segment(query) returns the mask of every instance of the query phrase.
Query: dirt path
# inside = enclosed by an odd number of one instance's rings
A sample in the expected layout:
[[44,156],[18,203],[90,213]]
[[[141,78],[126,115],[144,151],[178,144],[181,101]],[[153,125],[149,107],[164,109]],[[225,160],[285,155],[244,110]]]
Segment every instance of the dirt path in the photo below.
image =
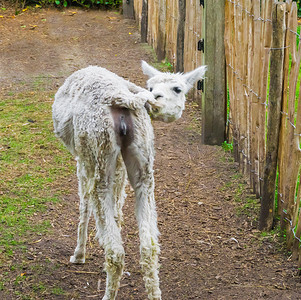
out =
[[[301,299],[301,285],[294,262],[285,256],[276,237],[271,236],[263,237],[257,231],[253,207],[257,201],[250,195],[231,158],[220,148],[200,145],[200,113],[193,102],[188,101],[184,117],[173,124],[156,123],[156,162],[155,166],[157,207],[161,234],[161,265],[160,274],[163,299]],[[140,69],[140,59],[152,61],[152,54],[139,43],[139,35],[134,22],[125,20],[117,13],[69,9],[64,11],[47,10],[27,11],[15,18],[8,17],[9,11],[0,21],[0,81],[2,93],[33,88],[37,85],[54,92],[66,76],[77,69],[94,64],[102,66],[144,87],[145,79]],[[31,299],[33,287],[44,281],[50,286],[59,286],[65,291],[64,295],[42,295],[33,299],[96,299],[103,294],[105,275],[102,271],[103,253],[93,240],[94,229],[93,222],[90,227],[87,264],[80,266],[69,265],[68,261],[75,245],[78,214],[78,202],[76,180],[74,175],[71,180],[75,194],[66,195],[59,208],[52,206],[43,216],[53,219],[53,232],[38,243],[29,246],[28,253],[27,272],[32,276],[21,286],[15,287],[12,272],[11,295],[0,291],[0,299],[13,299],[13,290],[18,288],[23,296],[19,299]],[[139,263],[137,229],[134,216],[132,191],[130,191],[124,211],[125,223],[123,231],[126,253],[126,272],[122,281],[118,299],[146,299]],[[34,262],[29,262],[32,254],[36,258]]]

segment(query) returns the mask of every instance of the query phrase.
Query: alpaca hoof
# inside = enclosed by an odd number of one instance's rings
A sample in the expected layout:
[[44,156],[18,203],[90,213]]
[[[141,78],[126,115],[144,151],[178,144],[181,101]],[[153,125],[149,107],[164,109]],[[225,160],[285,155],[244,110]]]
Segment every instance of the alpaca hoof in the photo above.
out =
[[71,256],[70,258],[70,262],[74,264],[84,264],[85,262],[85,258],[76,258],[75,256]]

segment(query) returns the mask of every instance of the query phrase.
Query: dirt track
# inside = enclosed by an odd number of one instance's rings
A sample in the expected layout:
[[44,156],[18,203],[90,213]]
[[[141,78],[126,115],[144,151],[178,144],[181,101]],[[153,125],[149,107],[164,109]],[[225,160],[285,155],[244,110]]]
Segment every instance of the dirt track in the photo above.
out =
[[[173,124],[156,123],[156,162],[155,166],[156,190],[161,246],[161,265],[160,274],[163,299],[300,299],[301,285],[294,263],[281,251],[276,237],[261,237],[256,228],[252,211],[248,211],[252,216],[237,213],[249,197],[247,187],[239,176],[235,165],[227,154],[220,148],[200,145],[200,113],[195,104],[188,101],[184,117]],[[119,13],[70,9],[62,11],[40,10],[28,11],[12,19],[8,11],[0,21],[0,83],[4,94],[12,90],[32,89],[38,84],[48,90],[55,92],[57,88],[70,73],[88,65],[100,65],[142,86],[146,80],[140,69],[140,60],[152,61],[153,57],[139,42],[139,35],[134,21],[123,20]],[[54,228],[50,236],[31,247],[29,251],[36,254],[37,260],[31,263],[44,267],[37,277],[32,270],[31,279],[19,289],[25,297],[30,295],[34,284],[41,281],[50,285],[60,285],[66,294],[59,296],[41,295],[34,299],[89,299],[102,295],[105,283],[105,275],[102,271],[103,253],[93,241],[89,242],[87,263],[82,266],[69,265],[68,261],[75,245],[78,213],[78,200],[75,174],[71,179],[75,192],[65,197],[59,211],[52,206],[46,215],[53,220]],[[146,299],[139,263],[137,229],[135,221],[132,194],[130,191],[124,211],[125,223],[123,231],[126,253],[126,270],[117,299]],[[12,299],[12,295],[0,291],[0,299]],[[12,272],[11,290],[16,288]],[[90,227],[93,236],[93,223]],[[101,291],[97,291],[98,283]]]

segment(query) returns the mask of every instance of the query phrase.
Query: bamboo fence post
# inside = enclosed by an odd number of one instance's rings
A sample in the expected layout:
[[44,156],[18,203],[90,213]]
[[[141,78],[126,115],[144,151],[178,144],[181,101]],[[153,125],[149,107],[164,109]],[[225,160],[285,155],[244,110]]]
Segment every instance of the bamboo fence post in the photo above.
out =
[[[285,183],[287,174],[287,170],[285,166],[285,153],[287,153],[286,138],[287,123],[286,119],[287,109],[288,93],[289,91],[288,87],[289,77],[289,68],[290,52],[290,48],[286,48],[284,54],[284,59],[283,90],[282,111],[283,113],[281,117],[281,121],[280,136],[278,156],[279,158],[279,167],[278,165],[279,170],[278,195],[278,199],[281,199],[282,201],[278,201],[278,212],[281,216],[281,227],[283,230],[286,225],[284,221],[283,214],[283,210],[286,209],[285,205],[286,204],[282,202],[286,197]],[[292,2],[291,0],[287,0],[286,4],[287,6],[287,11],[290,11]],[[287,35],[285,45],[289,44],[289,35]]]
[[179,16],[177,32],[177,55],[176,72],[184,72],[184,43],[185,29],[186,9],[186,0],[178,0],[179,2]]
[[[295,163],[299,170],[299,175],[301,171],[300,169],[301,163],[301,147],[300,149],[301,141],[301,93],[299,93],[296,120],[296,126],[294,138],[294,147],[293,151],[295,152],[295,159],[296,157]],[[299,210],[301,198],[301,185],[299,182],[299,188],[298,188],[296,201],[294,214],[293,218],[294,222],[297,226],[296,232],[296,236],[300,239],[301,233],[301,209],[299,213]],[[297,258],[298,255],[299,257],[299,264],[298,266],[300,270],[301,264],[301,249],[299,241],[295,239],[292,247],[294,251],[293,254],[293,258]],[[298,52],[298,59],[300,65],[301,55],[301,47],[299,47]],[[300,86],[299,91],[301,88],[301,84],[300,82]],[[297,177],[298,179],[298,175],[297,173]],[[295,256],[294,252],[296,252]],[[298,219],[298,224],[297,222]]]
[[[247,49],[247,68],[246,89],[247,101],[246,105],[248,125],[247,126],[247,130],[248,162],[249,185],[252,186],[252,174],[251,172],[253,168],[252,163],[253,152],[252,151],[252,122],[251,124],[252,116],[251,112],[252,110],[252,104],[251,100],[252,94],[248,87],[253,87],[253,71],[254,49],[254,33],[253,18],[248,14],[247,20],[248,24],[247,43],[248,44]],[[252,0],[246,0],[246,9],[253,14],[253,5]]]
[[[235,87],[234,96],[236,120],[236,127],[237,149],[237,162],[239,163],[240,171],[242,171],[241,167],[242,165],[242,150],[241,137],[241,133],[243,129],[242,122],[243,117],[242,114],[242,110],[243,102],[242,98],[243,96],[241,80],[239,79],[242,75],[241,68],[242,67],[241,60],[243,54],[241,50],[242,44],[242,11],[239,6],[235,6],[235,11],[234,18],[235,29],[234,34],[236,48],[235,46],[234,48],[235,72],[237,72],[236,76],[234,77],[235,81]],[[240,0],[237,0],[237,5],[241,5]]]
[[[264,173],[265,148],[265,133],[266,121],[265,123],[266,115],[266,107],[268,79],[270,51],[272,39],[272,26],[271,22],[265,21],[263,25],[263,50],[262,54],[263,70],[263,81],[261,87],[261,93],[260,91],[262,106],[260,112],[260,119],[262,123],[262,130],[260,136],[261,153],[260,156],[261,160],[260,165],[260,173],[262,178]],[[272,14],[272,0],[265,0],[265,8],[263,12],[263,20],[271,20],[272,18],[271,14]],[[261,181],[261,185],[260,190],[262,196],[263,190],[263,181]]]
[[[288,28],[287,34],[289,35],[289,44],[291,55],[291,69],[289,79],[289,96],[288,107],[287,138],[287,146],[288,152],[286,155],[288,158],[286,164],[286,168],[290,170],[290,171],[286,177],[286,184],[287,196],[286,200],[287,204],[287,216],[292,221],[289,227],[295,228],[297,222],[296,213],[299,208],[299,203],[295,202],[295,198],[300,165],[298,163],[297,152],[295,148],[295,135],[296,127],[294,126],[296,99],[296,90],[300,67],[300,46],[297,54],[297,45],[295,32],[297,32],[297,7],[296,2],[293,1],[289,15]],[[294,237],[293,231],[291,234],[287,236],[287,246],[289,250],[292,245]]]
[[141,18],[141,22],[140,26],[141,30],[141,41],[142,43],[146,43],[147,41],[148,23],[148,0],[142,0],[142,5]]
[[202,99],[202,119],[203,123],[202,130],[202,142],[206,144],[217,145],[221,145],[225,139],[226,113],[226,91],[225,68],[224,28],[225,22],[225,0],[216,0],[214,1],[205,1],[205,63],[208,67],[205,83],[205,87]]
[[253,188],[254,194],[255,192],[258,198],[260,196],[259,191],[259,132],[260,126],[259,113],[260,103],[258,94],[260,90],[260,86],[261,72],[258,62],[260,62],[261,56],[261,34],[260,7],[260,0],[252,0],[253,13],[254,17],[253,24],[254,29],[253,33],[254,35],[253,48],[254,54],[253,58],[252,83],[251,87],[253,92],[250,92],[251,124],[251,162],[252,166],[251,175],[251,181]]
[[273,26],[273,36],[271,52],[270,73],[270,88],[269,99],[268,118],[267,141],[266,158],[264,172],[264,187],[261,206],[259,225],[260,230],[269,230],[273,227],[274,207],[274,200],[276,180],[277,164],[277,151],[279,143],[279,136],[280,116],[282,96],[283,73],[284,51],[284,40],[286,27],[285,24],[286,3],[275,3],[273,6],[272,18]]
[[[231,39],[231,28],[232,30],[231,21],[232,17],[230,5],[229,1],[226,1],[225,6],[225,28],[224,39],[225,45],[226,67],[226,75],[228,84],[229,94],[229,102],[230,102],[232,98],[232,94],[233,86],[232,88],[233,77],[233,73],[231,67],[230,69],[231,63],[231,44],[232,46]],[[230,141],[233,136],[232,129],[232,120],[231,111],[229,111],[228,114],[226,133],[226,137],[227,141]]]
[[[243,125],[241,135],[241,144],[242,164],[241,169],[244,174],[247,174],[249,170],[248,159],[248,151],[249,153],[248,146],[248,95],[246,91],[248,73],[248,29],[249,31],[248,25],[249,25],[248,21],[248,17],[245,11],[243,11],[242,14],[242,60],[241,76],[242,78],[241,83],[242,93],[241,98],[242,96],[242,113],[243,117],[241,121]],[[247,8],[247,0],[242,0],[243,7]]]
[[158,60],[161,61],[166,57],[166,9],[166,1],[164,0],[160,0],[159,3],[159,11],[158,22],[158,26],[157,31],[158,29],[156,51]]

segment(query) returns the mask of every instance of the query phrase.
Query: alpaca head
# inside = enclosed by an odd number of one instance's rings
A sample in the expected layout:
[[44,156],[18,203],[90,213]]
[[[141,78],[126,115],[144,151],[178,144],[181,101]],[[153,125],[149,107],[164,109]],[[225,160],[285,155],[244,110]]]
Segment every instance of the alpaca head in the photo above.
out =
[[159,71],[148,64],[144,61],[142,61],[142,67],[143,73],[149,77],[147,84],[149,91],[153,93],[154,97],[158,103],[158,107],[152,109],[152,117],[154,120],[158,120],[166,122],[171,122],[180,118],[185,107],[185,95],[193,86],[196,81],[204,78],[206,70],[206,66],[199,67],[193,71],[183,74],[179,73],[175,74],[171,73],[164,73]]

